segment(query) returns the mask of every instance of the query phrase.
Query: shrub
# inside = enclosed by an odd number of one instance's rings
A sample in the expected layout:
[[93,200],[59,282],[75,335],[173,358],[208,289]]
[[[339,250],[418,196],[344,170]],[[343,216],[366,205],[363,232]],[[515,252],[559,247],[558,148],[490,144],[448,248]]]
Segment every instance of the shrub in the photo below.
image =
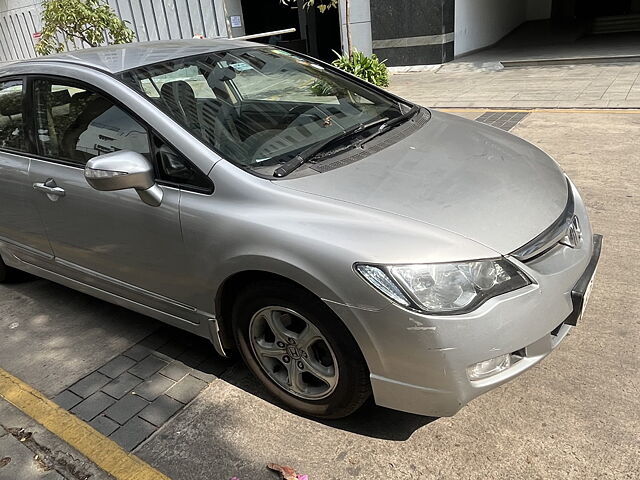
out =
[[43,25],[41,37],[35,48],[38,54],[44,55],[65,50],[65,40],[74,43],[78,40],[81,47],[94,47],[106,44],[130,43],[135,35],[127,26],[125,22],[118,17],[111,7],[102,0],[45,0],[43,7],[42,21]]
[[375,85],[386,88],[389,84],[389,79],[387,66],[383,63],[387,60],[380,61],[376,55],[367,56],[362,52],[354,50],[351,55],[341,55],[335,52],[339,57],[332,62],[333,65],[347,72],[355,75]]

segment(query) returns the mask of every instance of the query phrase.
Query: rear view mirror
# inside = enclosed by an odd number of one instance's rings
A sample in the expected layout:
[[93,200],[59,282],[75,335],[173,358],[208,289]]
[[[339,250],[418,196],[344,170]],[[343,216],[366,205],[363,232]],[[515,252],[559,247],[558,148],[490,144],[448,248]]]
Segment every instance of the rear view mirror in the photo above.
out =
[[87,162],[84,172],[85,180],[95,189],[101,191],[114,191],[132,188],[136,190],[142,201],[151,206],[159,206],[163,197],[163,190],[155,183],[153,166],[147,158],[135,152],[123,150],[93,158]]

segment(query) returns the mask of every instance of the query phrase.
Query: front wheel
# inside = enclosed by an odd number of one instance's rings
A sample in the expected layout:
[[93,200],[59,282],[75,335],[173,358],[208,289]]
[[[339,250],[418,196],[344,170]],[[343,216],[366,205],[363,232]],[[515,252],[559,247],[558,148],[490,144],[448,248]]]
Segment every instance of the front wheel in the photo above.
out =
[[233,325],[235,339],[245,362],[271,393],[292,409],[304,414],[324,418],[339,418],[347,416],[359,408],[370,395],[370,385],[368,369],[356,343],[344,325],[327,306],[311,293],[285,282],[274,281],[255,285],[239,295],[233,311]]

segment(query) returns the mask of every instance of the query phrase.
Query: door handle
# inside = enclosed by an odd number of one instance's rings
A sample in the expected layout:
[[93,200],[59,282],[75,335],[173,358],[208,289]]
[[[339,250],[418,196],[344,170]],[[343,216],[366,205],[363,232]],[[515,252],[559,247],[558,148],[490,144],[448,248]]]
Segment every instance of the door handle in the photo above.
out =
[[45,193],[52,200],[57,197],[61,197],[65,195],[65,190],[57,186],[55,182],[51,179],[50,179],[43,183],[34,183],[33,188],[38,191]]

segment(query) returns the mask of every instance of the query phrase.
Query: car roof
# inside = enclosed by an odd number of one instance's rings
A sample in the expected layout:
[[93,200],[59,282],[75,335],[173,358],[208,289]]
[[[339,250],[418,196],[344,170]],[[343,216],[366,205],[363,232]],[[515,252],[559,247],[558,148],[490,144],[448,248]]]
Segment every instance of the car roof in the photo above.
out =
[[255,46],[260,44],[239,40],[219,38],[215,39],[195,39],[140,42],[82,49],[51,55],[44,56],[8,64],[1,69],[8,73],[13,66],[22,65],[26,63],[53,62],[71,63],[98,69],[113,74],[139,67],[185,57],[230,49]]

